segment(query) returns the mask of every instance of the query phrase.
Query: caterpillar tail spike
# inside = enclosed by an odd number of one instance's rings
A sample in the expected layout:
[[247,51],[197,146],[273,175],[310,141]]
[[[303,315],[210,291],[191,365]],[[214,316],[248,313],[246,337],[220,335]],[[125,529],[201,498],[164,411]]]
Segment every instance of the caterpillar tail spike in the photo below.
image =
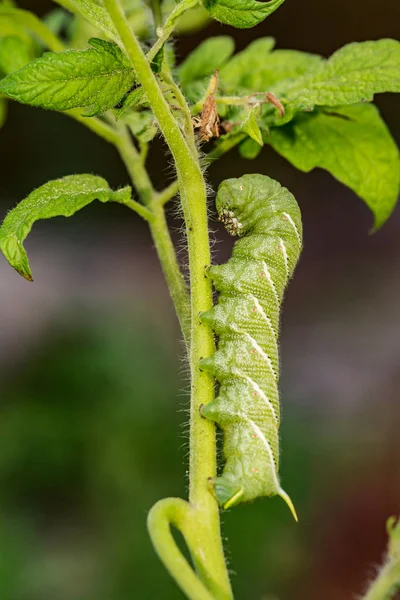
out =
[[285,502],[289,508],[296,522],[298,522],[298,516],[296,510],[292,501],[289,495],[281,488],[280,489],[278,493],[278,494]]

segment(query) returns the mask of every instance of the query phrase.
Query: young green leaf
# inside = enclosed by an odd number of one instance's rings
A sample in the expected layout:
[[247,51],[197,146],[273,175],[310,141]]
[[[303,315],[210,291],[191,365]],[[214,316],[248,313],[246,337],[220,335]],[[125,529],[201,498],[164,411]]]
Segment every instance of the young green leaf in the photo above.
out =
[[131,108],[136,108],[136,107],[148,105],[147,97],[142,87],[138,87],[127,95],[125,99],[123,100],[121,108],[116,111],[116,118],[119,119]]
[[86,116],[98,115],[117,105],[131,87],[135,80],[135,75],[128,60],[116,44],[92,38],[91,42],[93,47],[85,50],[70,50],[59,53],[46,53],[41,57],[29,63],[22,69],[9,75],[0,82],[0,92],[13,99],[22,103],[49,109],[66,110],[73,108],[87,107]]
[[[197,5],[183,14],[179,20],[176,27],[176,31],[178,35],[186,35],[195,33],[209,24],[211,20],[210,16],[207,10],[201,5]],[[165,4],[163,1],[163,6]]]
[[261,22],[276,10],[285,0],[271,0],[268,2],[261,2],[257,0],[202,0],[205,7],[213,18],[225,24],[238,28],[249,28],[253,27]]
[[124,119],[134,136],[141,142],[146,143],[151,141],[157,134],[158,130],[154,116],[150,111],[134,111],[125,115]]
[[98,2],[94,0],[72,0],[72,2],[77,8],[77,12],[98,29],[117,42],[119,38],[111,19],[102,2]]
[[82,175],[74,175],[51,181],[34,190],[7,215],[0,229],[0,248],[11,266],[27,280],[32,281],[32,276],[27,255],[23,245],[25,239],[31,230],[32,226],[37,220],[60,216],[69,217],[96,199],[102,202],[114,201],[125,204],[130,200],[131,190],[129,186],[116,191],[111,190],[104,178],[88,174]]
[[299,77],[322,62],[322,56],[299,51],[287,50],[277,50],[272,52],[275,42],[273,38],[265,37],[253,42],[229,61],[220,72],[220,77],[226,91],[233,92],[240,90],[246,90],[247,92],[268,91],[281,80],[290,80]]
[[360,104],[346,107],[328,108],[310,115],[300,115],[287,125],[271,129],[267,140],[276,150],[300,170],[308,172],[317,167],[326,169],[341,182],[349,187],[361,197],[373,212],[375,219],[375,228],[380,227],[390,215],[397,201],[400,187],[400,165],[399,152],[386,125],[381,118],[376,107],[368,104]]
[[180,82],[183,86],[194,81],[210,76],[216,69],[221,69],[231,56],[233,54],[235,45],[233,39],[229,36],[216,36],[207,39],[198,46],[186,59],[180,66],[177,72]]
[[258,123],[258,118],[260,117],[261,109],[259,104],[252,108],[246,120],[241,124],[241,130],[248,134],[259,146],[263,146],[262,135]]
[[0,39],[0,71],[6,75],[20,69],[33,59],[34,56],[32,44],[27,44],[23,38],[15,36],[7,36]]
[[157,53],[151,61],[151,68],[153,72],[157,74],[161,72],[164,59],[164,45]]
[[374,94],[386,92],[400,92],[400,42],[392,39],[381,40],[350,44],[337,51],[329,60],[312,69],[310,74],[306,74],[295,82],[285,94],[285,100],[295,110],[303,110],[310,111],[316,106],[336,106],[373,101]]

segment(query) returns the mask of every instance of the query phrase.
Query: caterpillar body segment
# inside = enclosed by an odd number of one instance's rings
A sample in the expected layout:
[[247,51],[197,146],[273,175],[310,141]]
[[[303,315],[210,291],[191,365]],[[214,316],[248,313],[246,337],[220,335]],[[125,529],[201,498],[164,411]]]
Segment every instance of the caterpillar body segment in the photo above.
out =
[[209,274],[219,295],[218,303],[209,311],[201,315],[202,321],[211,327],[219,337],[218,348],[214,355],[201,361],[201,368],[213,374],[220,384],[219,396],[201,409],[203,416],[217,423],[223,431],[225,464],[222,475],[214,481],[214,490],[220,505],[226,508],[264,496],[280,495],[286,500],[293,514],[297,518],[292,502],[279,484],[279,425],[280,421],[278,336],[280,308],[285,288],[295,268],[301,251],[302,239],[302,227],[300,210],[292,194],[277,182],[263,175],[246,175],[238,179],[225,180],[219,187],[216,203],[219,217],[230,234],[240,236],[234,246],[232,256],[226,264],[211,267]]

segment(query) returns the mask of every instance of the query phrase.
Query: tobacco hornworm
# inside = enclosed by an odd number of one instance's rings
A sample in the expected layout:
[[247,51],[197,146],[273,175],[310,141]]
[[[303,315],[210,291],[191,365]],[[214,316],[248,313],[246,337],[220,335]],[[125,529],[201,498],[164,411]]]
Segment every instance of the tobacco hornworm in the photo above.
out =
[[219,503],[225,508],[263,496],[280,495],[287,503],[296,519],[296,512],[289,497],[279,484],[279,429],[280,415],[278,384],[279,374],[278,337],[280,307],[286,285],[294,270],[300,254],[302,243],[302,227],[300,211],[294,196],[277,182],[263,175],[246,175],[238,179],[228,179],[219,186],[216,202],[219,218],[229,233],[241,237],[234,245],[232,256],[226,264],[211,267],[209,274],[219,295],[218,303],[209,311],[201,314],[202,321],[210,326],[219,337],[218,348],[214,355],[201,361],[201,368],[213,374],[220,384],[219,395],[214,401],[202,407],[202,415],[218,424],[224,433],[224,453],[226,460],[223,474],[214,481],[214,490]]

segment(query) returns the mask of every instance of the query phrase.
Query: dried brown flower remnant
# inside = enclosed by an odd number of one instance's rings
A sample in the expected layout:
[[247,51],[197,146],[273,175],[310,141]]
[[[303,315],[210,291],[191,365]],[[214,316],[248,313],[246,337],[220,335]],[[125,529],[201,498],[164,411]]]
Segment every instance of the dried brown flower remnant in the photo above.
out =
[[208,89],[209,93],[204,103],[200,117],[195,117],[193,120],[195,127],[200,128],[200,137],[201,141],[208,141],[214,137],[218,138],[220,134],[219,127],[219,118],[215,99],[215,95],[218,85],[218,70],[215,70],[210,82]]
[[279,111],[281,117],[283,117],[285,113],[285,109],[283,105],[279,99],[271,92],[266,92],[265,95],[266,101],[275,106]]

